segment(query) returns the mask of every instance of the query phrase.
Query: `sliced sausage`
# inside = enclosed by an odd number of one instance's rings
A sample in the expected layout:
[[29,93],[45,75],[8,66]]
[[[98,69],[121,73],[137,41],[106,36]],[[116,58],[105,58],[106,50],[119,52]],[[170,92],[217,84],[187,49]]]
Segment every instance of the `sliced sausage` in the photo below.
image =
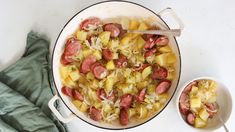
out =
[[195,115],[194,117],[193,113],[189,113],[187,116],[187,121],[190,125],[194,125],[195,123]]
[[144,46],[144,49],[149,49],[153,48],[153,47],[155,44],[154,38],[150,37],[152,38],[149,38],[146,42]]
[[138,67],[134,67],[133,70],[136,71],[142,72],[146,67],[150,66],[150,64],[146,63],[144,64],[143,64]]
[[103,49],[102,51],[102,55],[104,59],[108,61],[111,60],[112,60],[113,56],[113,52],[109,49]]
[[185,90],[184,88],[183,92],[188,93],[191,91],[193,85],[196,85],[197,83],[198,82],[194,81],[190,83],[185,87]]
[[104,31],[108,31],[111,32],[110,36],[113,37],[118,37],[120,33],[120,29],[118,28],[116,24],[112,23],[107,23],[109,24],[105,24],[103,27]]
[[151,49],[145,52],[144,56],[145,58],[153,55],[158,51],[156,50],[158,49],[154,48],[152,49]]
[[145,98],[146,90],[146,88],[145,88],[141,90],[137,98],[137,99],[139,102],[143,102]]
[[114,23],[116,27],[118,27],[120,31],[119,35],[118,36],[118,37],[123,38],[124,36],[127,32],[128,31],[123,29],[121,24],[115,23]]
[[64,88],[63,86],[61,90],[62,92],[62,93],[70,97],[73,97],[73,88],[71,88],[64,86]]
[[102,117],[100,110],[97,109],[93,106],[89,108],[89,113],[88,113],[91,119],[96,120],[94,121],[99,121],[103,118]]
[[171,85],[171,81],[167,80],[164,80],[162,81],[157,85],[156,90],[155,90],[157,94],[161,94],[167,92],[169,89]]
[[[143,34],[142,36],[145,41],[147,41],[151,38],[155,38],[155,40],[158,36],[154,34]],[[157,30],[159,28],[155,27],[151,27],[147,30]]]
[[84,101],[82,100],[84,99],[82,94],[78,91],[74,89],[73,92],[73,98],[76,100]]
[[207,108],[207,112],[209,113],[209,118],[212,118],[217,112],[217,110],[215,109],[217,109],[215,104],[211,103],[207,103],[205,104]]
[[120,106],[124,108],[129,108],[131,105],[133,100],[133,96],[130,94],[124,94],[121,98],[120,102]]
[[152,79],[157,79],[161,80],[162,79],[166,79],[168,75],[168,72],[166,68],[162,67],[155,67],[153,70]]
[[113,101],[115,100],[116,96],[114,95],[118,94],[114,91],[113,91],[107,95],[107,99]]
[[81,22],[80,27],[82,30],[86,30],[87,31],[90,25],[93,26],[97,26],[102,24],[100,23],[102,23],[100,19],[96,17],[91,17],[89,18],[88,18]]
[[119,54],[119,57],[116,61],[115,59],[115,64],[117,68],[119,68],[126,67],[128,63],[126,62],[128,61],[126,56],[125,56],[121,54]]
[[189,101],[189,98],[187,94],[183,92],[180,97],[179,102],[179,107],[180,111],[183,115],[187,115],[189,113],[190,105],[188,99]]
[[92,55],[84,59],[80,67],[80,72],[85,74],[86,73],[90,71],[90,66],[96,62],[96,60],[95,56]]
[[101,88],[97,90],[97,95],[100,100],[103,100],[103,98],[106,98],[106,94],[104,89],[102,88]]
[[162,37],[158,37],[155,41],[155,44],[159,46],[165,46],[169,43],[169,39],[165,36],[160,36]]
[[72,56],[68,56],[64,54],[61,56],[61,58],[60,62],[64,65],[66,65],[71,64],[74,60],[73,61]]
[[125,108],[121,108],[119,116],[119,120],[121,125],[127,125],[129,123],[128,114],[128,110]]
[[93,69],[97,66],[102,66],[102,63],[98,62],[93,63],[90,67],[90,70],[93,71]]
[[92,71],[94,75],[97,79],[101,79],[105,78],[108,74],[108,70],[103,66],[101,65],[97,65],[99,66],[95,66]]
[[64,55],[68,56],[72,56],[81,51],[82,47],[80,43],[76,38],[72,37],[73,38],[69,38],[66,43],[67,44],[65,44]]

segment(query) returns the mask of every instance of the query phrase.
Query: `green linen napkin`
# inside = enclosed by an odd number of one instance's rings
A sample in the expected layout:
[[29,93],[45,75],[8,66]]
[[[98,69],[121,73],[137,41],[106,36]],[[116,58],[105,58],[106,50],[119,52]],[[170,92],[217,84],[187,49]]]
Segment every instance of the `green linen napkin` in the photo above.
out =
[[14,64],[4,70],[0,72],[0,132],[13,132],[17,131],[32,132],[66,132],[65,126],[56,119],[48,107],[48,101],[53,97],[51,81],[50,75],[49,42],[43,37],[34,32],[29,32],[27,39],[27,43],[26,50],[24,54],[21,59]]

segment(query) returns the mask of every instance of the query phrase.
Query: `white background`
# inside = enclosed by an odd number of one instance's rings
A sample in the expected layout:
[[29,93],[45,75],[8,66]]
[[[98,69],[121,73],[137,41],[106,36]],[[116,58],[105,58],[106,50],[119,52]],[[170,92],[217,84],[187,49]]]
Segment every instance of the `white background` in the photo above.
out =
[[[132,1],[143,5],[157,12],[167,7],[172,7],[185,24],[185,28],[180,38],[178,38],[179,45],[182,57],[182,70],[181,79],[179,87],[185,82],[196,77],[203,76],[211,76],[219,79],[227,85],[233,97],[235,97],[235,58],[235,14],[235,0],[196,0],[192,1],[186,0],[134,0]],[[78,11],[94,3],[98,2],[98,0],[37,0],[0,0],[0,70],[1,70],[10,65],[20,58],[24,51],[27,33],[31,30],[34,30],[47,35],[51,41],[51,46],[53,46],[56,38],[62,28],[69,18],[70,18]],[[138,132],[149,131],[192,131],[179,118],[176,111],[174,97],[171,102],[161,114],[151,121],[141,126],[127,131]],[[78,119],[76,119],[71,123],[69,123],[70,130],[75,132],[104,131],[103,129],[99,129],[85,123]],[[227,124],[227,125],[231,132],[235,130],[235,118],[234,109]],[[223,131],[223,128],[216,130],[219,131]]]

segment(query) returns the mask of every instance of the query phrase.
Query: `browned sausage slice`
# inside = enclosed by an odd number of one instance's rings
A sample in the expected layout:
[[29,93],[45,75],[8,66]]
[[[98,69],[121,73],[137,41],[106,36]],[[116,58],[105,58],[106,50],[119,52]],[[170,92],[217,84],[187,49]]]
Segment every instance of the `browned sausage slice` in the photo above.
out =
[[145,58],[153,55],[158,51],[156,50],[158,49],[154,48],[152,49],[151,49],[145,52],[144,56]]
[[121,108],[120,112],[119,119],[121,125],[127,125],[129,123],[128,114],[128,110],[125,108]]
[[207,108],[207,112],[209,113],[209,118],[212,118],[217,112],[217,110],[215,109],[217,109],[215,104],[211,103],[207,103],[205,104]]
[[80,72],[82,73],[86,73],[90,71],[90,66],[96,62],[96,60],[95,56],[92,55],[84,59],[80,67]]
[[74,88],[70,88],[65,86],[61,88],[62,93],[70,97],[73,97],[73,91],[72,93],[73,89]]
[[69,38],[66,43],[67,44],[65,44],[64,55],[68,56],[72,56],[81,51],[82,47],[80,43],[76,38],[72,37],[73,38]]
[[189,112],[189,108],[190,106],[189,101],[186,100],[190,100],[189,99],[188,95],[184,92],[183,92],[180,97],[179,102],[179,107],[180,111],[183,115],[187,115]]
[[97,90],[97,95],[100,100],[103,100],[103,98],[106,98],[106,94],[104,89],[102,88],[101,88]]
[[93,106],[89,108],[89,113],[88,113],[91,119],[96,120],[94,121],[99,121],[103,118],[102,117],[100,110],[97,109]]
[[84,99],[82,94],[78,91],[74,89],[73,92],[73,98],[76,100],[84,101],[82,100]]
[[150,37],[146,42],[144,46],[144,49],[149,49],[153,48],[153,47],[155,44],[154,38]]
[[159,80],[163,79],[166,79],[168,75],[168,72],[166,68],[162,67],[155,67],[153,70],[152,79],[161,79]]
[[121,54],[119,54],[119,57],[116,61],[115,59],[115,64],[117,68],[121,68],[126,67],[128,63],[126,62],[128,61],[126,56],[125,56]]
[[74,60],[73,61],[72,56],[66,56],[64,53],[61,57],[61,58],[60,62],[64,65],[66,65],[71,64]]
[[156,92],[157,94],[161,94],[167,92],[169,89],[171,85],[171,81],[167,80],[164,80],[162,81],[158,84],[156,88]]
[[133,96],[130,94],[124,94],[121,98],[120,102],[120,106],[124,108],[129,108],[131,105],[133,100]]
[[159,46],[165,46],[169,43],[169,39],[165,36],[160,36],[162,37],[158,37],[155,41],[155,44]]
[[194,117],[193,113],[189,113],[187,116],[187,121],[190,125],[194,125],[195,123],[195,115]]
[[97,26],[102,24],[100,23],[102,23],[100,19],[96,17],[92,17],[88,18],[81,22],[80,27],[82,30],[86,30],[86,32],[89,27],[90,26]]
[[116,24],[112,23],[107,23],[109,24],[105,24],[104,27],[103,25],[104,31],[108,31],[111,32],[110,36],[113,37],[118,37],[120,33],[120,29],[118,28]]
[[112,60],[113,56],[113,52],[109,49],[103,49],[102,52],[102,54],[105,60],[108,60],[106,61]]
[[143,102],[145,97],[146,92],[146,88],[145,88],[141,90],[139,94],[137,99],[138,99],[139,102]]
[[108,74],[108,70],[104,67],[101,65],[97,65],[99,66],[95,66],[92,71],[94,75],[97,79],[101,79],[105,78]]

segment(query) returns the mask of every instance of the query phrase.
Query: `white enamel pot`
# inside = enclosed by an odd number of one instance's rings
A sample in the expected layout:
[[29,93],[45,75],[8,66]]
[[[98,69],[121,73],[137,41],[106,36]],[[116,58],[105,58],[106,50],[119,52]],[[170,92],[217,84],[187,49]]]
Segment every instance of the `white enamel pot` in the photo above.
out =
[[[62,55],[64,45],[67,37],[73,33],[74,33],[78,26],[81,21],[89,17],[94,16],[98,17],[101,19],[105,19],[119,17],[121,16],[126,17],[150,17],[155,19],[158,24],[157,24],[160,28],[165,29],[170,29],[166,22],[162,18],[163,15],[168,15],[174,18],[174,22],[178,25],[179,29],[183,29],[183,24],[176,15],[170,8],[165,9],[158,13],[158,14],[143,6],[132,2],[126,1],[105,1],[98,3],[94,4],[82,10],[73,16],[65,25],[61,31],[56,41],[55,46],[53,52],[52,63],[53,77],[55,86],[57,93],[50,101],[48,105],[52,111],[57,117],[61,121],[65,123],[69,122],[74,118],[78,118],[92,125],[100,128],[116,130],[132,128],[140,125],[145,123],[149,121],[158,115],[167,105],[171,100],[177,88],[179,81],[180,77],[181,65],[180,53],[178,45],[176,39],[172,36],[168,36],[170,41],[170,45],[176,55],[177,60],[176,67],[176,77],[172,83],[172,85],[169,91],[169,98],[163,108],[152,116],[140,121],[132,122],[125,126],[119,125],[119,123],[108,124],[108,123],[94,121],[78,110],[76,108],[71,102],[70,99],[61,92],[62,84],[59,71],[60,59],[61,53]],[[57,99],[62,101],[67,107],[71,112],[71,116],[66,118],[62,116],[54,106],[53,104]]]

